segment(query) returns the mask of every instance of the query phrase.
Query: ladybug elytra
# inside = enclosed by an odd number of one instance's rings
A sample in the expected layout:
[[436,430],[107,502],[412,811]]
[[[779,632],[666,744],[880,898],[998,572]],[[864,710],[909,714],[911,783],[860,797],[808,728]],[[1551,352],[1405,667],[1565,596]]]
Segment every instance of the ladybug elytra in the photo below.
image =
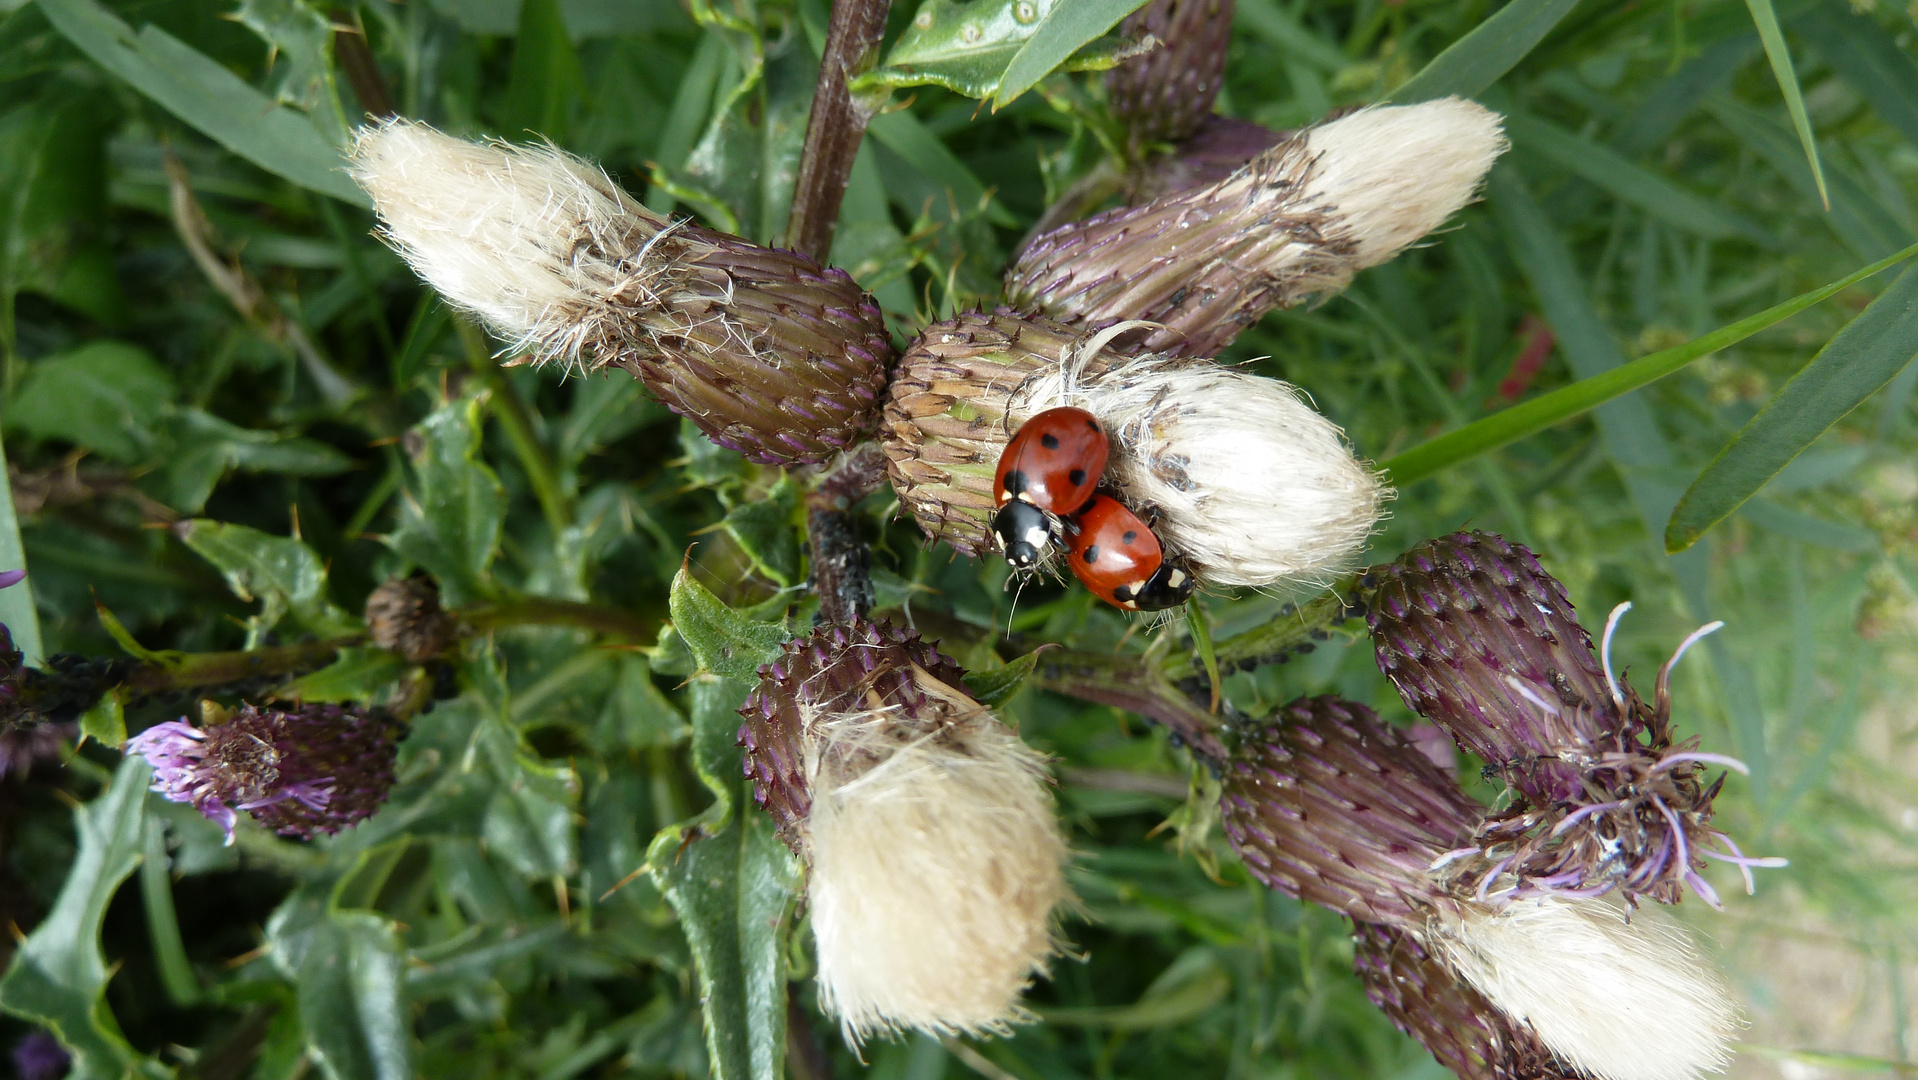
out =
[[1099,598],[1121,609],[1148,611],[1168,609],[1184,603],[1194,590],[1196,582],[1187,571],[1166,560],[1159,540],[1136,514],[1109,496],[1097,495],[1075,519],[1076,533],[1068,543],[1068,565],[1083,584]]
[[1109,441],[1099,421],[1083,408],[1061,407],[1041,412],[1028,419],[1012,437],[998,462],[994,482],[995,512],[992,529],[1009,562],[1020,568],[1035,565],[1048,544],[1058,539],[1058,520],[1074,514],[1087,504],[1103,475],[1109,453]]

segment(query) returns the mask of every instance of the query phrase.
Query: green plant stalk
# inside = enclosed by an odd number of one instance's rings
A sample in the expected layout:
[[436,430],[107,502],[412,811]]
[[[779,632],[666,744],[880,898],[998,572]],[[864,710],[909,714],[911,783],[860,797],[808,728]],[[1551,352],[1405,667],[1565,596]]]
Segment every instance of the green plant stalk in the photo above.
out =
[[1695,361],[1727,347],[1804,310],[1918,253],[1918,245],[1913,245],[1825,286],[1798,296],[1684,344],[1655,352],[1619,367],[1511,407],[1397,454],[1380,465],[1392,484],[1402,486],[1555,425],[1676,372]]
[[184,1008],[196,1004],[201,994],[200,987],[186,954],[171,890],[170,866],[165,843],[165,826],[160,820],[149,819],[147,823],[146,851],[141,869],[141,890],[156,962],[167,997],[175,1007]]
[[538,438],[531,413],[511,381],[493,361],[480,330],[467,318],[455,318],[455,324],[470,366],[486,383],[490,391],[489,405],[507,436],[532,488],[555,538],[573,523],[573,515],[570,500],[565,493],[552,458]]
[[1132,711],[1165,726],[1194,753],[1214,764],[1223,762],[1228,755],[1218,730],[1223,720],[1190,697],[1161,672],[1132,655],[1062,649],[1048,649],[1035,666],[1035,681],[1042,688],[1083,700]]
[[1294,609],[1290,608],[1258,627],[1213,644],[1211,662],[1200,649],[1172,653],[1160,666],[1166,677],[1181,680],[1201,675],[1210,677],[1215,666],[1220,677],[1238,671],[1281,662],[1298,653],[1309,651],[1321,640],[1328,638],[1333,630],[1358,617],[1348,600],[1357,589],[1357,577],[1347,577],[1334,584],[1327,592]]
[[480,603],[453,610],[450,614],[465,627],[481,632],[524,625],[564,626],[649,642],[656,639],[665,616],[663,611],[654,613],[629,611],[584,603],[543,598],[527,598],[515,600]]
[[247,651],[200,653],[161,652],[153,654],[154,660],[136,665],[121,685],[136,692],[149,693],[217,685],[251,679],[284,675],[323,665],[333,659],[341,648],[360,643],[364,635],[351,635]]

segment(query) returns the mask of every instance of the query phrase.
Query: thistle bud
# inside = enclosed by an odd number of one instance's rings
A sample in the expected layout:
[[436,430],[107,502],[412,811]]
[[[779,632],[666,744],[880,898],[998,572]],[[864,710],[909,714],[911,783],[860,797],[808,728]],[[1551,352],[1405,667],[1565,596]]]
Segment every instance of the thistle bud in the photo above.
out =
[[1106,74],[1105,83],[1112,110],[1124,127],[1135,154],[1149,144],[1187,138],[1209,113],[1222,85],[1235,0],[1153,0],[1123,21],[1121,35],[1136,39],[1150,33],[1162,45],[1141,56],[1125,60]]
[[1366,578],[1368,618],[1380,666],[1410,708],[1446,729],[1461,745],[1486,760],[1521,798],[1485,825],[1476,842],[1518,878],[1517,895],[1620,891],[1675,904],[1687,884],[1715,906],[1718,898],[1697,871],[1708,857],[1739,864],[1751,889],[1750,867],[1783,865],[1778,859],[1748,859],[1726,835],[1711,827],[1712,803],[1725,778],[1706,783],[1705,767],[1712,762],[1744,771],[1736,760],[1699,751],[1696,738],[1674,745],[1670,716],[1669,674],[1684,650],[1716,624],[1688,639],[1658,673],[1654,705],[1648,705],[1597,656],[1561,584],[1544,571],[1530,550],[1490,533],[1464,532],[1422,543],[1391,564],[1371,569]]
[[126,751],[143,755],[155,771],[152,789],[174,802],[188,803],[224,828],[231,844],[239,810],[246,811],[265,826],[283,835],[305,838],[336,833],[372,815],[385,800],[394,781],[394,764],[402,726],[376,711],[335,705],[308,705],[287,710],[246,704],[231,712],[209,702],[203,705],[203,726],[195,726],[184,719],[160,723],[127,740]]
[[1171,556],[1186,565],[1202,584],[1229,587],[1323,580],[1351,562],[1376,524],[1385,492],[1375,474],[1353,456],[1338,428],[1310,408],[1291,385],[1199,361],[1157,357],[1127,358],[1102,348],[1104,334],[1085,340],[1068,328],[1038,318],[974,313],[928,327],[902,357],[891,388],[881,437],[895,491],[928,536],[973,556],[992,549],[993,471],[1012,433],[1033,413],[1070,404],[1096,415],[1112,441],[1104,479],[1111,492],[1151,527]]
[[935,1033],[996,1034],[1029,1017],[1018,997],[1058,949],[1053,911],[1069,899],[1062,868],[1067,851],[1055,817],[1044,760],[965,692],[960,668],[908,630],[863,621],[823,627],[760,670],[760,685],[745,702],[740,740],[758,801],[773,815],[789,845],[810,863],[808,899],[816,945],[821,1005],[838,1018],[849,1043],[910,1028]]
[[1572,1080],[1580,1074],[1559,1064],[1527,1024],[1513,1020],[1461,979],[1414,935],[1386,925],[1356,922],[1354,968],[1364,984],[1368,999],[1391,1019],[1397,1028],[1416,1039],[1462,1080]]
[[596,167],[553,148],[463,141],[417,123],[397,120],[361,130],[352,153],[354,179],[372,196],[386,238],[431,285],[533,359],[594,372],[613,364],[633,372],[665,404],[700,427],[710,438],[759,462],[783,465],[821,463],[871,431],[893,351],[880,313],[848,275],[793,251],[764,248],[730,235],[663,218],[636,202]]
[[1156,329],[1126,337],[1126,351],[1212,357],[1269,310],[1342,289],[1358,271],[1384,261],[1435,228],[1472,198],[1493,161],[1507,146],[1497,115],[1472,102],[1450,98],[1413,105],[1369,108],[1297,133],[1218,183],[1172,192],[1139,206],[1117,209],[1059,228],[1033,241],[1008,273],[1004,293],[1013,306],[1092,330],[1135,319],[1158,324]]
[[411,663],[420,664],[439,656],[451,645],[457,630],[456,622],[441,608],[439,591],[432,579],[421,573],[411,577],[390,579],[380,584],[369,596],[364,610],[369,636],[378,647],[398,653]]
[[[1379,926],[1373,947],[1360,949],[1359,969],[1384,1009],[1468,1080],[1484,1075],[1525,1075],[1538,1056],[1523,1038],[1528,1033],[1570,1071],[1601,1080],[1690,1080],[1723,1066],[1736,1016],[1725,989],[1676,924],[1605,899],[1560,895],[1515,899],[1491,854],[1465,844],[1482,812],[1412,744],[1363,707],[1329,697],[1296,701],[1268,720],[1247,727],[1222,779],[1221,814],[1226,833],[1253,876],[1273,887]],[[1493,1005],[1481,1025],[1463,1024],[1459,1017],[1476,1006],[1472,994]],[[1445,972],[1422,974],[1435,959]],[[1419,980],[1423,993],[1398,981]]]

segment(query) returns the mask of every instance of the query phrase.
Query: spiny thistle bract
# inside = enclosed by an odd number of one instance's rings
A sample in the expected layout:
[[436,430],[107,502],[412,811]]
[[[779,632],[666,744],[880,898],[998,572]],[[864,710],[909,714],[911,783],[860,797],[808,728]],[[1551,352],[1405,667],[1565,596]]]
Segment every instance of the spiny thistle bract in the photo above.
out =
[[1675,744],[1670,715],[1669,672],[1696,634],[1660,669],[1652,706],[1601,663],[1561,584],[1544,571],[1531,551],[1494,534],[1463,532],[1421,543],[1392,563],[1368,570],[1364,587],[1378,664],[1413,711],[1438,724],[1512,786],[1519,800],[1487,822],[1474,842],[1500,857],[1492,872],[1512,872],[1520,895],[1620,891],[1629,899],[1643,896],[1675,904],[1687,885],[1716,905],[1714,890],[1698,873],[1707,856],[1739,864],[1747,876],[1752,865],[1779,865],[1776,860],[1746,858],[1729,838],[1710,825],[1713,801],[1725,779],[1706,782],[1708,763],[1743,768],[1734,760],[1698,751],[1696,738]]
[[1352,563],[1376,524],[1386,492],[1375,473],[1354,457],[1338,428],[1306,404],[1291,385],[1196,360],[1151,357],[1129,358],[1101,349],[1101,341],[1052,322],[1003,312],[970,314],[928,327],[902,357],[890,391],[882,437],[894,490],[928,536],[974,556],[992,550],[993,477],[996,465],[1012,433],[1032,414],[1064,404],[1084,408],[1098,417],[1111,439],[1106,485],[1154,530],[1170,555],[1187,564],[1202,585],[1234,587],[1322,581]]
[[356,707],[314,704],[285,709],[244,704],[236,711],[206,703],[202,727],[183,719],[160,723],[127,740],[126,751],[143,755],[154,770],[153,790],[174,802],[189,804],[223,827],[231,844],[239,811],[246,811],[266,827],[284,835],[306,838],[336,833],[372,815],[385,800],[394,782],[394,766],[402,725],[379,712]]
[[[1492,1055],[1491,1075],[1524,1075],[1539,1056],[1520,1036],[1529,1031],[1563,1066],[1599,1080],[1690,1080],[1723,1066],[1736,1015],[1725,988],[1676,924],[1605,898],[1559,896],[1512,899],[1508,892],[1487,893],[1486,854],[1462,846],[1484,812],[1405,737],[1358,704],[1324,697],[1296,700],[1268,719],[1244,725],[1222,779],[1221,815],[1227,836],[1253,876],[1270,886],[1417,941],[1420,962],[1431,957],[1502,1015],[1456,1027],[1472,1009],[1457,997],[1388,996],[1382,1008],[1423,1012],[1393,1018],[1449,1063]],[[1387,956],[1361,957],[1361,974],[1372,982],[1383,969],[1412,962]]]
[[782,657],[761,669],[761,680],[742,708],[740,740],[757,801],[772,814],[784,838],[809,864],[807,895],[817,952],[820,1002],[852,1044],[911,1028],[936,1033],[997,1034],[1030,1017],[1018,999],[1059,948],[1054,912],[1070,898],[1062,873],[1067,851],[1055,815],[1044,759],[964,691],[961,668],[913,634],[884,622],[828,626],[788,644]]
[[658,398],[717,442],[757,462],[786,465],[822,463],[866,435],[874,424],[893,351],[880,312],[844,271],[823,267],[799,252],[762,247],[733,236],[659,216],[635,201],[595,166],[552,147],[462,141],[415,122],[397,120],[361,130],[352,151],[353,177],[372,197],[387,240],[450,302],[477,315],[512,347],[533,359],[593,371],[616,365],[636,374]]
[[1444,222],[1472,198],[1491,165],[1507,146],[1498,115],[1472,102],[1450,98],[1408,106],[1383,106],[1360,111],[1299,132],[1218,183],[1170,192],[1143,205],[1116,209],[1054,230],[1031,243],[1006,275],[1005,294],[1011,305],[1078,327],[1098,329],[1127,319],[1159,324],[1120,339],[1126,352],[1212,357],[1268,311],[1342,289],[1358,271],[1385,261]]

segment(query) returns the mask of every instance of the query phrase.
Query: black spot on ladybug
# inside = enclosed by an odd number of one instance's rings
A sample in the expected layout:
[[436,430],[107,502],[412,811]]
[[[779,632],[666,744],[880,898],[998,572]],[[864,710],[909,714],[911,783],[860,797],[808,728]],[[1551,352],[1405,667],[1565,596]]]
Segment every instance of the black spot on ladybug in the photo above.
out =
[[1095,544],[1086,548],[1083,555],[1083,559],[1086,564],[1090,565],[1096,562],[1099,556],[1099,547]]
[[1057,450],[1060,445],[1058,438],[1050,433],[1042,434],[1040,441],[1042,445],[1049,450]]
[[1129,604],[1133,602],[1137,591],[1135,586],[1131,584],[1114,587],[1113,596],[1123,604]]
[[1076,487],[1084,484],[1086,479],[1086,470],[1076,468],[1068,471],[1068,479],[1070,484]]
[[1092,420],[1088,420],[1087,423],[1090,430],[1096,434],[1102,434],[1102,430],[1096,421]]
[[1122,542],[1130,547],[1137,539],[1137,532],[1133,530],[1127,530],[1122,537]]
[[1004,489],[1010,495],[1019,495],[1027,490],[1027,479],[1021,470],[1012,470],[1007,473],[1004,479]]

